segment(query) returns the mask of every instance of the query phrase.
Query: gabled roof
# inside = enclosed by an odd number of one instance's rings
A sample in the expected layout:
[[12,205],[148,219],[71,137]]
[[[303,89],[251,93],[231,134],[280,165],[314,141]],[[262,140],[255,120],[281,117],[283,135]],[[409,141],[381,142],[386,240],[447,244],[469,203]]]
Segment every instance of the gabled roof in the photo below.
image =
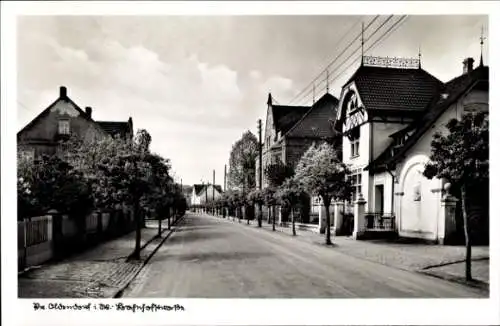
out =
[[17,133],[18,138],[21,134],[23,132],[31,127],[50,111],[55,105],[61,101],[65,101],[73,106],[80,114],[80,116],[90,122],[95,123],[95,125],[103,131],[114,137],[114,136],[118,135],[123,138],[127,132],[131,132],[130,127],[131,129],[131,117],[128,122],[99,121],[94,120],[85,112],[67,95],[65,87],[61,87],[60,93],[59,97],[38,115]]
[[[208,188],[209,185],[205,184],[195,184],[193,185],[194,189],[196,195],[200,195],[201,193],[205,191],[205,188]],[[221,186],[219,185],[215,185],[214,188],[220,193],[224,192],[223,191]]]
[[404,158],[404,154],[413,146],[449,107],[463,95],[479,83],[489,81],[489,67],[485,66],[480,66],[469,73],[456,77],[445,84],[441,94],[447,94],[446,98],[441,96],[436,98],[422,118],[415,121],[404,129],[408,130],[415,129],[415,131],[397,151],[393,154],[393,149],[395,149],[395,141],[372,162],[368,165],[366,169],[375,170],[385,168],[385,166],[394,164]]
[[336,117],[336,110],[338,106],[339,100],[331,94],[327,93],[316,102],[313,105],[296,123],[283,137],[296,137],[319,138],[331,138],[337,135],[336,134],[333,129],[333,122]]
[[105,121],[96,121],[97,124],[105,131],[113,137],[118,136],[122,138],[125,138],[127,133],[131,133],[132,131],[129,122],[125,122]]
[[35,124],[43,117],[60,101],[65,101],[69,103],[79,112],[81,117],[91,122],[95,122],[92,118],[87,115],[72,99],[67,96],[60,96],[38,115],[20,130],[17,134],[18,137],[26,130],[28,129]]
[[363,103],[368,110],[417,111],[424,111],[434,97],[437,90],[443,86],[442,82],[424,70],[422,69],[409,69],[385,67],[378,67],[362,65],[357,70],[344,86],[354,81]]
[[197,195],[204,189],[205,185],[201,184],[194,184],[193,187],[196,195]]
[[274,124],[276,131],[285,134],[291,127],[295,125],[300,118],[311,108],[307,106],[293,106],[275,105],[271,106]]

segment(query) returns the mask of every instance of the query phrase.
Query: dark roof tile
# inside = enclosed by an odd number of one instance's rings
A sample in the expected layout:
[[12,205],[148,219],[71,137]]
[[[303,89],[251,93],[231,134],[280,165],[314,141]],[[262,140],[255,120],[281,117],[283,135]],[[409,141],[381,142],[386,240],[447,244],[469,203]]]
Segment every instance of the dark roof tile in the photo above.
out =
[[411,69],[391,68],[367,66],[361,66],[355,73],[347,83],[354,81],[359,92],[361,99],[367,110],[405,110],[424,111],[428,106],[435,95],[436,91],[442,86],[442,82],[422,69]]
[[471,72],[457,77],[447,82],[441,90],[443,94],[447,94],[446,97],[439,96],[435,97],[426,113],[420,118],[404,129],[408,131],[415,130],[401,148],[395,148],[396,141],[393,141],[390,146],[368,165],[366,169],[376,170],[383,168],[388,164],[392,164],[398,162],[403,156],[422,136],[449,107],[453,103],[469,89],[479,81],[489,81],[489,67],[482,66],[477,68]]
[[284,134],[292,127],[296,124],[298,120],[302,118],[304,115],[311,107],[305,106],[292,106],[276,105],[272,105],[272,111],[273,119],[276,131]]
[[334,137],[336,134],[333,129],[333,121],[335,121],[336,115],[336,111],[338,106],[339,100],[331,94],[327,93],[322,97],[321,97],[285,135],[287,137],[330,138]]
[[125,138],[127,134],[127,133],[131,133],[130,127],[128,122],[103,121],[96,121],[97,124],[105,131],[113,137],[118,135],[120,137]]

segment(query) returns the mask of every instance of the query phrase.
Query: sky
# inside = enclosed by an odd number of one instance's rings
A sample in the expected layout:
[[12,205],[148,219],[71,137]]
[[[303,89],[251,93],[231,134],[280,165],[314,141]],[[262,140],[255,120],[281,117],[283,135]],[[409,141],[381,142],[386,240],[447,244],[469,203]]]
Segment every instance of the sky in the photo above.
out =
[[[247,129],[257,134],[257,121],[260,117],[265,122],[267,95],[269,91],[279,104],[287,104],[317,77],[331,61],[335,59],[361,31],[362,21],[366,27],[375,16],[266,16],[22,16],[17,19],[17,98],[18,102],[17,125],[18,131],[57,98],[60,86],[66,86],[70,97],[81,107],[92,106],[94,120],[125,121],[132,116],[135,129],[146,129],[152,136],[151,150],[170,159],[177,180],[189,184],[212,181],[212,170],[216,170],[216,184],[223,184],[224,165],[228,164],[231,147]],[[423,68],[441,80],[448,81],[462,73],[462,60],[472,56],[479,63],[481,26],[486,37],[483,54],[484,62],[488,66],[488,16],[414,16],[410,15],[374,46],[370,47],[400,16],[393,17],[370,39],[370,35],[390,16],[379,16],[365,32],[365,55],[417,58],[420,46]],[[338,97],[342,87],[359,65],[360,50],[349,56],[362,43],[358,40],[330,67],[329,76],[334,80],[329,83],[330,93]],[[315,83],[316,99],[325,92],[325,72]],[[312,90],[308,88],[303,101],[295,104],[312,104]]]

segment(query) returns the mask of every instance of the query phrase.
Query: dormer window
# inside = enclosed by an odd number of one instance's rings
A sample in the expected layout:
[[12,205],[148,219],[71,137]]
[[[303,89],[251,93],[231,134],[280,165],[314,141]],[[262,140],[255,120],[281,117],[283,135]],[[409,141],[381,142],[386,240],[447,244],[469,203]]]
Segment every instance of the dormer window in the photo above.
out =
[[70,124],[69,120],[59,120],[58,125],[58,134],[63,135],[69,135],[70,133]]

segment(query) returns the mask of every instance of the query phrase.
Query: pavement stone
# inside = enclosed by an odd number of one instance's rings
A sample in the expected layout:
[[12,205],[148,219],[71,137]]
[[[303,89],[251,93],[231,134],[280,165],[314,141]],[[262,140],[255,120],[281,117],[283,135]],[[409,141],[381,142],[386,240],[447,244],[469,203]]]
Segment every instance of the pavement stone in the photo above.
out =
[[18,297],[23,298],[110,298],[130,283],[140,270],[144,263],[159,245],[168,233],[166,220],[162,222],[163,229],[162,238],[158,238],[157,221],[146,222],[146,227],[141,230],[141,259],[137,261],[127,259],[135,247],[135,231],[116,239],[105,242],[80,254],[68,258],[59,262],[50,263],[32,269],[18,276]]
[[[445,276],[450,280],[454,280],[459,277],[463,277],[465,268],[461,262],[465,261],[465,248],[461,246],[454,246],[408,243],[389,242],[382,240],[355,240],[347,236],[332,236],[333,249],[351,256],[411,271],[425,271],[430,274]],[[489,283],[489,246],[474,246],[472,250],[472,270],[473,278],[485,283]],[[310,231],[296,229],[296,240],[311,242],[320,245],[324,245],[324,235]],[[276,225],[276,231],[287,236],[292,236],[291,228]],[[247,226],[246,220],[241,221],[221,218],[221,220]],[[272,232],[272,225],[262,220],[262,229]],[[257,220],[251,220],[249,226],[257,228]]]

